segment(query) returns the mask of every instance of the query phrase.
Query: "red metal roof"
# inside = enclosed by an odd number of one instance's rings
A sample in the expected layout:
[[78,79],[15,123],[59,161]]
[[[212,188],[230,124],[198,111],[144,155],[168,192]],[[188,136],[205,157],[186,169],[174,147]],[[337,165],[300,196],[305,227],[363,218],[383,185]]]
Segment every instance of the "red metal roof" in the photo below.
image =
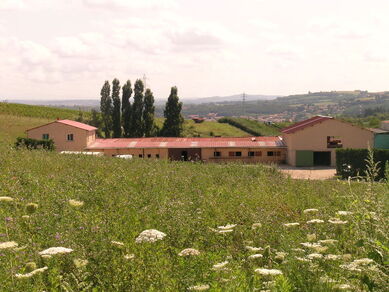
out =
[[71,120],[57,120],[56,122],[64,124],[78,128],[89,131],[97,130],[97,128],[83,123]]
[[322,116],[316,116],[311,118],[294,124],[290,126],[283,129],[282,128],[282,133],[289,134],[293,133],[297,131],[305,129],[307,127],[312,126],[314,125],[330,119],[334,119],[332,117]]
[[107,139],[98,139],[86,148],[91,150],[96,149],[110,149],[143,148],[219,148],[275,148],[273,147],[281,148],[286,147],[281,137],[241,137],[237,138],[233,137],[194,138],[159,137],[154,138],[129,138]]

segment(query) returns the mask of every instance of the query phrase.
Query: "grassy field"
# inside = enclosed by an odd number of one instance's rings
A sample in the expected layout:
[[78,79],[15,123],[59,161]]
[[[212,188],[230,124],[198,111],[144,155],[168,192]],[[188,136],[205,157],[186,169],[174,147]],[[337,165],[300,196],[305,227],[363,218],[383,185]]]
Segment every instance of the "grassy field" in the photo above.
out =
[[[169,163],[165,161],[143,160],[126,161],[102,157],[65,156],[41,151],[17,151],[2,146],[0,153],[0,259],[0,284],[3,291],[191,291],[203,288],[212,291],[338,291],[385,291],[388,280],[388,238],[388,188],[387,184],[338,181],[302,181],[287,179],[271,167],[234,164]],[[167,235],[156,242],[135,242],[140,233],[148,229],[156,229]],[[68,248],[67,253],[43,256],[39,253],[51,247]],[[185,248],[193,248],[192,255],[180,256]],[[269,271],[257,269],[271,269],[281,275],[263,275]],[[337,211],[352,211],[353,214],[342,214]],[[285,223],[300,223],[289,226]]]
[[228,124],[234,127],[236,127],[253,135],[260,136],[275,136],[279,135],[282,128],[286,127],[289,123],[283,123],[270,125],[265,123],[247,119],[241,118],[234,118],[227,117],[218,121],[223,124]]
[[223,124],[215,122],[207,122],[207,121],[198,124],[191,120],[185,120],[184,127],[184,136],[189,137],[197,136],[202,137],[220,136],[227,137],[241,137],[250,136],[250,134],[246,132],[228,124]]

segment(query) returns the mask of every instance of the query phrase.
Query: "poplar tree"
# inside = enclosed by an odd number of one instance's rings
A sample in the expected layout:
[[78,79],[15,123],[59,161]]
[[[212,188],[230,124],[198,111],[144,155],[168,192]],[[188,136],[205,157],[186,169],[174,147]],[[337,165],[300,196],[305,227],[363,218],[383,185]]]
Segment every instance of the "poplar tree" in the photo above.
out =
[[183,124],[184,120],[181,114],[182,107],[182,103],[179,102],[179,98],[177,94],[177,87],[172,87],[171,92],[165,107],[164,114],[165,120],[161,132],[162,136],[169,137],[181,137],[183,129]]
[[105,82],[101,90],[101,95],[100,108],[102,116],[103,122],[103,129],[106,138],[110,138],[111,136],[112,124],[112,102],[110,94],[110,86],[109,81],[105,81]]
[[115,78],[112,82],[112,93],[113,109],[112,113],[113,133],[113,137],[116,138],[120,138],[122,134],[121,123],[121,111],[120,90],[120,84],[119,80]]
[[130,133],[131,127],[131,104],[130,99],[132,94],[131,81],[127,80],[126,84],[123,85],[122,90],[122,118],[124,133],[124,137],[131,137]]
[[145,137],[150,137],[154,136],[156,131],[156,127],[154,121],[154,114],[155,110],[154,101],[154,97],[152,92],[149,88],[145,91],[144,102],[143,120],[144,126],[144,133]]
[[134,100],[131,109],[131,120],[130,133],[131,137],[143,137],[144,135],[143,113],[144,101],[143,90],[144,92],[144,86],[142,81],[138,79],[135,83],[134,88]]

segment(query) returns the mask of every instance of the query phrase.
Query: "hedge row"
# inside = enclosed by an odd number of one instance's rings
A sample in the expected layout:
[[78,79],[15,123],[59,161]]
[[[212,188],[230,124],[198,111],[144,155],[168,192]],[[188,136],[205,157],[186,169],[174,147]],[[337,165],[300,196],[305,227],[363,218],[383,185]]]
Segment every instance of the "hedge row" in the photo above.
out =
[[[368,156],[368,149],[336,149],[336,162],[337,172],[342,178],[346,179],[351,176],[352,177],[359,176],[357,175],[364,176],[365,174],[367,165],[366,160]],[[373,149],[374,157],[374,162],[378,162],[379,172],[377,179],[381,179],[385,178],[385,167],[386,161],[389,161],[389,150],[379,149]]]
[[38,140],[30,138],[28,138],[18,137],[16,142],[15,145],[16,148],[26,148],[31,150],[34,149],[43,149],[51,151],[55,149],[54,142],[54,141],[50,139],[48,140]]

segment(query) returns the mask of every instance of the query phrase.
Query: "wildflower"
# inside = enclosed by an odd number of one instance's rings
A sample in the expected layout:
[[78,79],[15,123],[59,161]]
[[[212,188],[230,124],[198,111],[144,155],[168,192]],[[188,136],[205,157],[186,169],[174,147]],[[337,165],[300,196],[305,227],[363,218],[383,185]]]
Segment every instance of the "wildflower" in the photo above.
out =
[[336,283],[336,280],[332,279],[327,276],[324,276],[320,277],[319,281],[323,283]]
[[118,248],[124,247],[124,243],[123,242],[115,241],[111,241],[111,244],[117,247],[120,247]]
[[316,238],[316,234],[307,234],[307,240],[310,241],[315,241],[317,237]]
[[41,273],[47,270],[48,268],[46,265],[45,267],[37,269],[34,270],[28,273],[24,274],[15,274],[15,277],[18,278],[29,278],[35,275],[36,274]]
[[315,246],[317,247],[313,247],[312,249],[317,252],[320,253],[322,253],[326,251],[327,249],[328,251],[328,247],[326,246]]
[[53,247],[49,248],[38,253],[42,256],[48,255],[49,256],[58,254],[62,254],[71,253],[73,250],[69,248],[61,247]]
[[10,241],[8,242],[1,242],[0,245],[0,250],[3,249],[7,249],[14,248],[18,246],[18,245],[19,244],[14,241]]
[[224,269],[227,264],[230,262],[227,261],[223,261],[225,262],[218,263],[214,265],[213,266],[213,270],[219,270]]
[[319,243],[326,244],[334,244],[338,242],[338,240],[331,239],[328,239],[324,240],[319,240]]
[[262,258],[264,256],[261,254],[255,254],[251,255],[247,258],[250,259]]
[[80,269],[80,268],[84,267],[88,264],[88,260],[84,259],[77,259],[79,258],[75,259],[74,258],[73,262],[76,267]]
[[257,273],[263,275],[271,275],[269,276],[277,275],[281,275],[283,274],[281,270],[273,269],[272,269],[259,268],[254,271]]
[[196,249],[191,248],[187,248],[183,250],[177,255],[182,256],[196,256],[200,254],[200,253],[201,252]]
[[304,250],[300,248],[295,248],[293,249],[292,250],[292,251],[299,252],[304,252]]
[[370,264],[374,262],[374,260],[367,258],[363,258],[361,259],[357,259],[352,262],[353,263],[356,265],[366,265]]
[[310,262],[310,260],[305,258],[299,257],[295,257],[298,261],[305,262]]
[[343,257],[339,255],[329,254],[327,255],[325,255],[325,259],[330,260],[338,260],[342,258]]
[[256,229],[262,227],[262,224],[260,223],[253,223],[252,225],[252,229]]
[[299,243],[305,247],[310,248],[315,248],[320,247],[322,246],[318,243],[314,243],[307,242],[303,243]]
[[37,269],[37,266],[35,262],[28,262],[27,264],[26,262],[25,269],[27,272],[30,272],[34,270]]
[[294,222],[292,223],[288,223],[282,224],[286,227],[290,227],[299,226],[300,224],[301,223]]
[[340,269],[341,268],[351,271],[356,272],[362,272],[362,269],[357,265],[353,263],[348,264],[340,265]]
[[84,203],[83,201],[73,200],[75,199],[70,199],[68,202],[70,206],[75,207],[81,207],[85,204]]
[[223,230],[228,230],[232,229],[238,225],[235,224],[228,224],[225,226],[218,226],[218,229]]
[[157,230],[153,229],[148,229],[150,230],[146,230],[142,231],[136,239],[136,243],[149,242],[155,242],[159,240],[162,240],[166,235],[166,234]]
[[352,286],[348,284],[341,284],[339,285],[338,285],[334,287],[335,289],[344,290],[348,290],[352,289]]
[[316,209],[312,208],[313,209],[307,209],[303,210],[304,215],[305,214],[310,213],[315,213],[319,211],[320,210]]
[[332,218],[328,220],[329,223],[334,224],[346,224],[349,222],[347,221],[343,221],[337,218]]
[[133,254],[126,254],[125,256],[124,254],[124,259],[129,260],[135,258],[135,255]]
[[202,284],[204,285],[199,285],[188,287],[188,290],[199,291],[204,291],[210,289],[210,286],[207,284]]
[[38,208],[38,204],[34,203],[30,203],[26,205],[26,210],[28,214],[33,214]]
[[255,252],[263,250],[263,248],[259,247],[245,246],[245,250],[246,249],[250,251]]
[[283,262],[284,261],[287,254],[286,252],[276,252],[276,254],[274,258],[275,260],[279,262]]
[[217,232],[223,234],[224,233],[228,233],[233,232],[233,229],[229,229],[225,230],[220,230]]
[[324,256],[321,254],[317,253],[314,253],[310,254],[306,257],[309,259],[320,259]]
[[23,214],[22,219],[27,220],[31,217],[28,215],[24,215]]
[[1,196],[0,199],[0,203],[1,201],[4,202],[11,202],[15,200],[11,197],[7,196]]
[[340,216],[344,216],[351,215],[354,213],[350,211],[337,211],[336,214]]
[[320,219],[313,219],[308,221],[307,220],[307,224],[311,224],[324,223],[324,221]]

